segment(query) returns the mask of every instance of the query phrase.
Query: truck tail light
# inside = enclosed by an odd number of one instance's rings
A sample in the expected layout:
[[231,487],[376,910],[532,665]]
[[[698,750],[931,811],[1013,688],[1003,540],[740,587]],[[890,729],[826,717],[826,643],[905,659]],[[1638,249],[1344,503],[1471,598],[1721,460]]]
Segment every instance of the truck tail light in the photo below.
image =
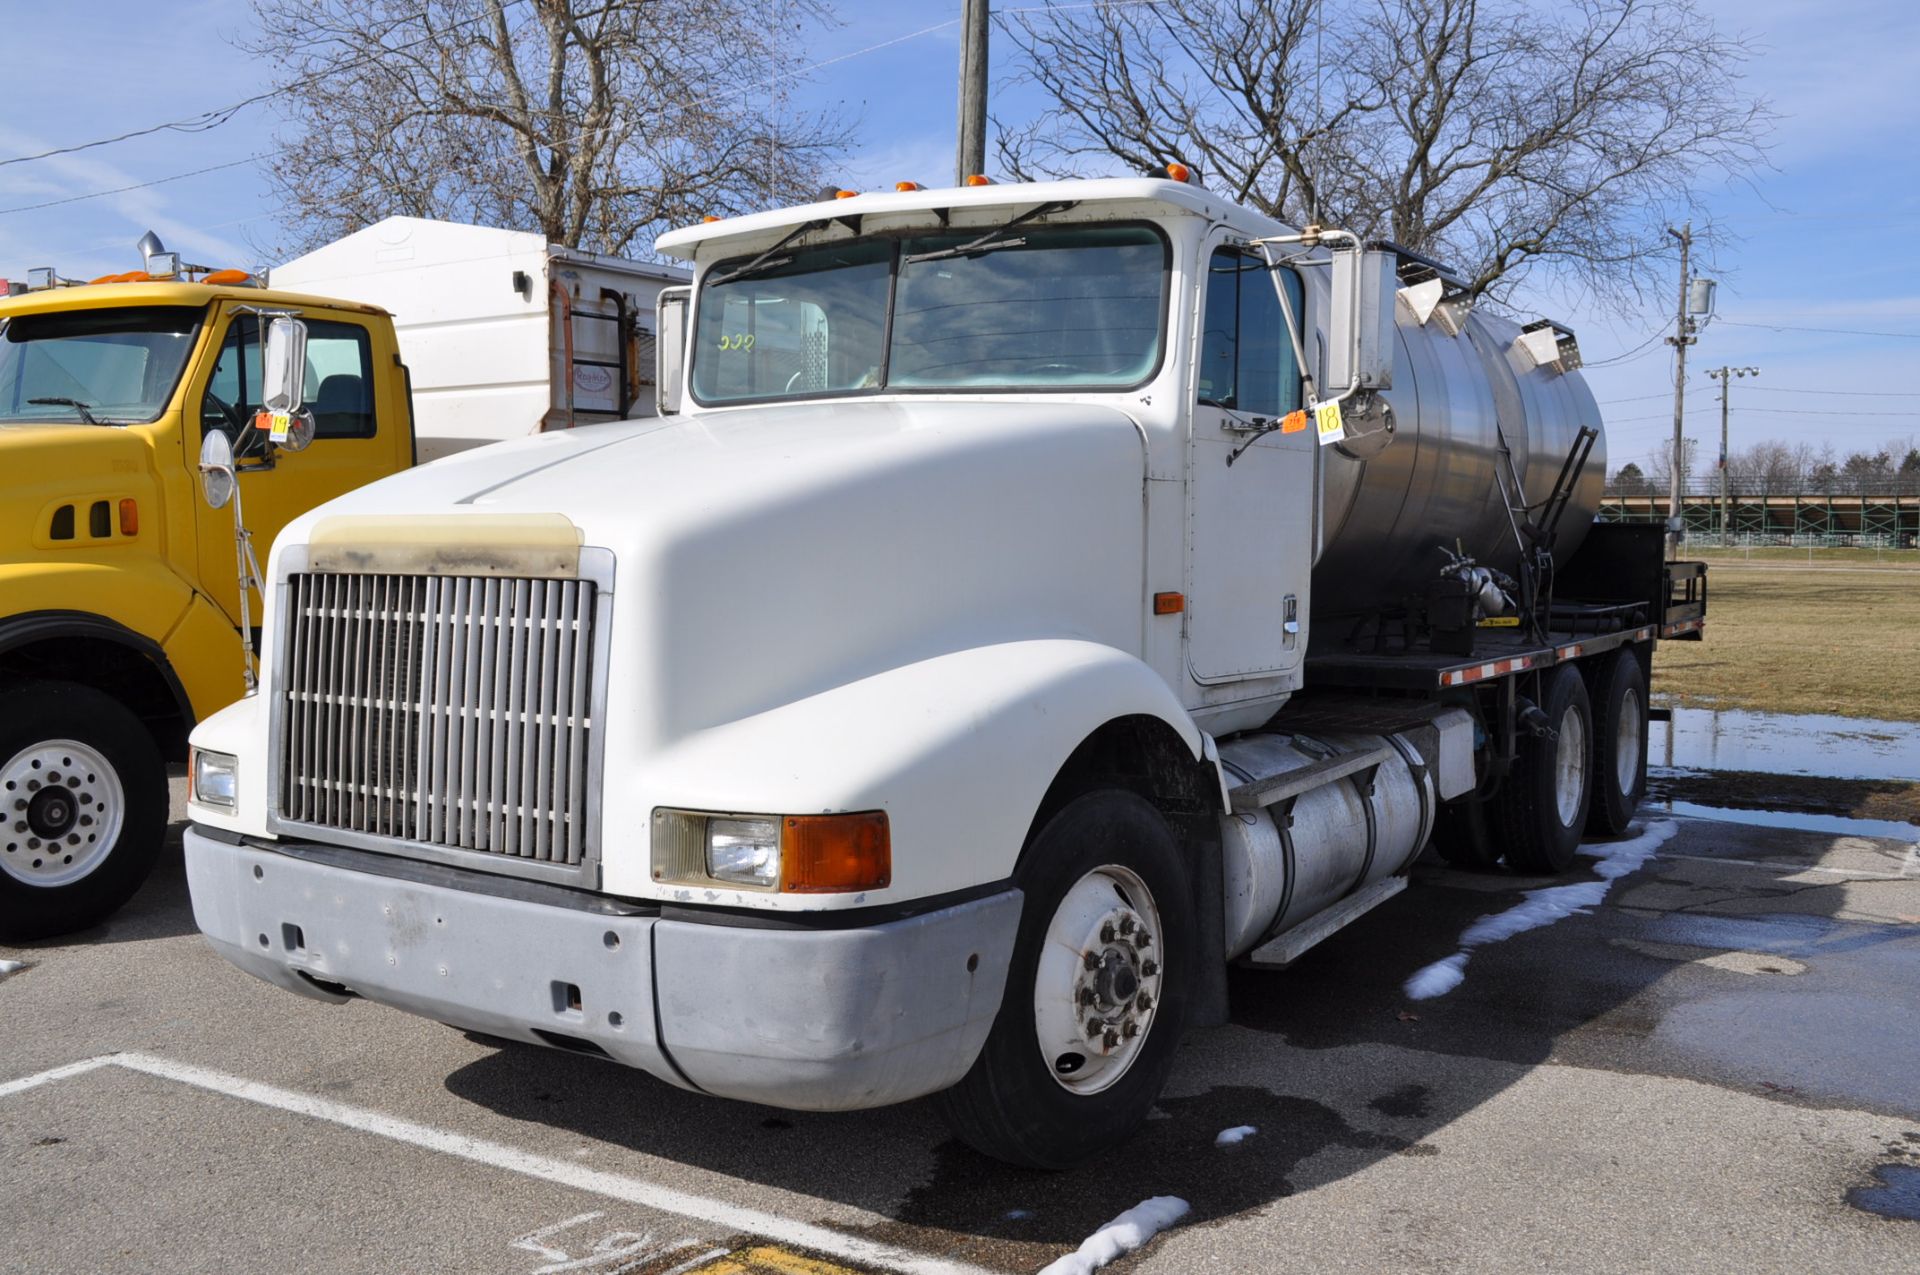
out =
[[131,537],[138,534],[138,515],[137,502],[131,498],[123,498],[118,505],[120,534]]
[[783,890],[797,893],[839,893],[885,888],[891,881],[890,830],[885,812],[867,812],[858,814],[791,816],[784,820],[782,842]]

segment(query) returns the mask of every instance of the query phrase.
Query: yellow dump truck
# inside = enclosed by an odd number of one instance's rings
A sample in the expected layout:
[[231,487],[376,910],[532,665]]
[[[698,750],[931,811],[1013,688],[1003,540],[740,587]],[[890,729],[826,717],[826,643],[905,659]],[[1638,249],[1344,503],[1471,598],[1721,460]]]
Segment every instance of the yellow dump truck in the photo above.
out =
[[[320,503],[413,463],[408,377],[388,314],[377,307],[265,289],[241,271],[203,272],[163,253],[148,257],[148,269],[79,286],[40,270],[29,289],[0,298],[0,797],[0,941],[40,937],[89,925],[123,904],[150,872],[167,827],[166,764],[184,757],[192,724],[242,695],[248,668],[233,511],[212,508],[198,495],[198,461],[207,435],[219,433],[232,448],[246,519],[261,556],[285,522]],[[282,313],[305,321],[304,400],[313,437],[298,454],[262,428],[263,331]]]

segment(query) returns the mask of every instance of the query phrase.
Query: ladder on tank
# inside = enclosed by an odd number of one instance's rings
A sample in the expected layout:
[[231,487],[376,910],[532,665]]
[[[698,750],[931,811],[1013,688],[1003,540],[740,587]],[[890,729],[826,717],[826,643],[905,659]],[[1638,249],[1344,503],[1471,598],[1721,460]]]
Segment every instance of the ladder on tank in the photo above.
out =
[[[552,282],[550,324],[557,338],[552,354],[561,374],[561,386],[554,405],[564,413],[563,420],[546,428],[573,428],[581,414],[604,419],[625,419],[631,412],[634,400],[633,364],[636,322],[624,293],[603,286],[597,301],[612,304],[612,312],[598,309],[576,309],[577,301],[565,280],[557,278]],[[595,369],[610,378],[614,404],[609,407],[579,406],[577,390],[582,369]],[[614,324],[612,346],[616,358],[582,357],[578,351],[584,346],[591,348],[599,344],[577,340],[580,321]]]

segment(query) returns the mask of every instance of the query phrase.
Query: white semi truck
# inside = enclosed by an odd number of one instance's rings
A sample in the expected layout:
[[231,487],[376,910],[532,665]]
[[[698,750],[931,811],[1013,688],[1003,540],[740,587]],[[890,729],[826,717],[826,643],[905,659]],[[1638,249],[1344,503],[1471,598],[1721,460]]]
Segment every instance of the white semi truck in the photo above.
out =
[[1429,840],[1454,861],[1547,875],[1568,868],[1583,831],[1622,832],[1644,788],[1648,661],[1660,637],[1699,637],[1706,601],[1698,565],[1663,563],[1660,529],[1591,525],[1605,460],[1571,332],[1484,315],[1440,263],[1330,230],[1286,228],[1185,181],[1133,178],[867,194],[681,229],[658,246],[694,267],[692,288],[661,296],[661,419],[582,428],[484,449],[357,490],[290,525],[271,553],[260,691],[195,730],[187,867],[198,925],[241,969],[318,1001],[378,1000],[473,1031],[614,1059],[679,1087],[791,1108],[858,1109],[935,1093],[959,1135],[1020,1164],[1063,1167],[1114,1145],[1148,1115],[1186,1028],[1225,1021],[1228,963],[1278,966],[1397,893]]

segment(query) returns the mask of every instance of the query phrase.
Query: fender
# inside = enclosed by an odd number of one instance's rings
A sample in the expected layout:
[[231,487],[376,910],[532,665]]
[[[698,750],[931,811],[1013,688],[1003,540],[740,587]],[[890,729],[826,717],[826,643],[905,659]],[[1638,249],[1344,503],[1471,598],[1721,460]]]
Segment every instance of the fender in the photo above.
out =
[[[1083,740],[1112,718],[1147,714],[1172,726],[1197,762],[1205,756],[1205,739],[1164,681],[1138,658],[1112,647],[1084,640],[1042,639],[970,648],[905,665],[697,734],[651,759],[631,786],[608,784],[606,828],[648,828],[653,804],[736,812],[796,813],[885,809],[890,819],[894,874],[888,889],[858,896],[735,896],[730,892],[697,901],[767,907],[827,909],[903,901],[976,887],[1009,878],[1038,806],[1061,767]],[[603,862],[604,888],[618,895],[672,897],[651,881],[643,839],[619,845],[610,836]]]
[[81,611],[45,610],[0,618],[0,657],[16,649],[48,639],[85,638],[110,642],[136,653],[151,663],[165,684],[183,723],[190,728],[196,720],[192,702],[161,645],[157,642],[111,619]]

